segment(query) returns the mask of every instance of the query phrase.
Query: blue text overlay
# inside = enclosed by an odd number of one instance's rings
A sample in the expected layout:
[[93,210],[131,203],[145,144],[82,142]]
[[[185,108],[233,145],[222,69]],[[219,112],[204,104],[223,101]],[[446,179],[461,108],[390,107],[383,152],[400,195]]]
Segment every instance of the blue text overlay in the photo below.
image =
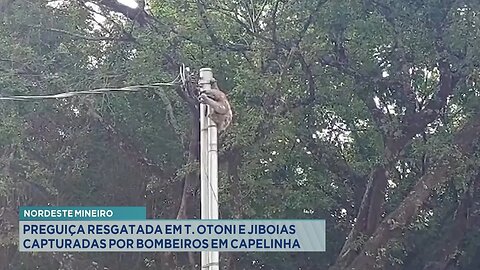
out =
[[130,220],[97,220],[89,221],[80,219],[76,220],[53,221],[49,220],[21,220],[19,230],[19,250],[26,252],[77,251],[93,252],[106,251],[136,252],[161,251],[283,251],[325,251],[325,220],[319,220]]
[[51,221],[82,220],[146,220],[146,211],[145,207],[77,207],[70,207],[66,206],[56,207],[20,207],[20,215],[19,217],[20,221]]

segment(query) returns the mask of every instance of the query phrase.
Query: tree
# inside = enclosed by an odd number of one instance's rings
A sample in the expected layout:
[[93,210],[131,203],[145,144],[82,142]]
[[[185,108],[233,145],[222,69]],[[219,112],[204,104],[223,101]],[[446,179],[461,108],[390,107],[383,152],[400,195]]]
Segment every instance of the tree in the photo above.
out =
[[[115,1],[44,1],[17,0],[0,3],[3,15],[0,68],[0,95],[54,93],[108,86],[138,85],[173,80],[182,64],[193,68],[212,67],[219,82],[227,91],[235,113],[233,126],[221,137],[221,164],[220,201],[222,218],[321,218],[327,220],[327,252],[320,254],[252,253],[222,254],[222,265],[229,269],[477,269],[480,264],[478,258],[478,179],[479,95],[479,3],[452,0],[398,1],[357,0],[339,1],[230,1],[139,1],[138,8],[130,8]],[[154,218],[198,217],[198,115],[196,104],[179,88],[147,89],[140,93],[81,97],[43,102],[2,102],[0,133],[1,203],[0,224],[15,224],[16,207],[26,204],[95,205],[104,204],[147,205],[148,215]],[[2,238],[2,260],[7,269],[56,269],[96,269],[104,266],[110,269],[172,269],[193,268],[199,258],[182,254],[19,254],[16,250],[16,227],[6,226]]]

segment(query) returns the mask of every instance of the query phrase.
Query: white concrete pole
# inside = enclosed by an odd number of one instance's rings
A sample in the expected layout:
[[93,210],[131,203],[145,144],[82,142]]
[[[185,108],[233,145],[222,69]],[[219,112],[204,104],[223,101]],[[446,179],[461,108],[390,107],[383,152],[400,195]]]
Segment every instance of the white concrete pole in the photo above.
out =
[[[201,219],[218,219],[218,165],[217,142],[217,131],[215,123],[205,115],[212,109],[207,107],[205,104],[200,104],[200,143],[201,159],[200,163],[201,169]],[[219,270],[219,252],[206,251],[201,253],[201,265],[203,270]],[[210,83],[213,76],[212,70],[209,68],[202,68],[200,71],[200,83],[202,91],[209,90],[212,88]]]

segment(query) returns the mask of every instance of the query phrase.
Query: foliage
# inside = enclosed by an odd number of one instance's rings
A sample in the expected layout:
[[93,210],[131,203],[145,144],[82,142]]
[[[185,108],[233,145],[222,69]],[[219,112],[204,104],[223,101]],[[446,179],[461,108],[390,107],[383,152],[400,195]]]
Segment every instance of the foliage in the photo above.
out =
[[[7,0],[0,2],[0,95],[38,95],[91,89],[173,81],[182,63],[197,71],[202,67],[211,67],[220,85],[227,93],[234,111],[234,123],[220,138],[220,201],[222,218],[319,218],[327,220],[327,251],[323,253],[268,253],[222,254],[229,269],[349,269],[420,269],[433,264],[468,269],[478,269],[479,187],[479,154],[476,141],[479,102],[480,6],[476,1],[432,0],[419,1],[335,0],[302,1],[184,0],[147,1],[147,11],[129,9],[113,1],[81,1]],[[14,213],[20,205],[146,205],[151,218],[176,218],[186,184],[198,174],[194,130],[198,122],[185,99],[173,86],[134,93],[120,93],[29,102],[0,101],[0,207]],[[2,233],[0,261],[6,269],[165,269],[166,254],[22,254],[17,252],[14,230]],[[438,176],[438,184],[426,188],[428,192],[411,213],[398,206],[411,200],[418,183],[430,175]],[[379,248],[370,248],[381,224],[385,224],[396,213],[407,221],[382,240]],[[198,215],[198,187],[194,186],[193,203],[188,204],[190,219]],[[371,231],[358,217],[378,206],[366,215],[377,219]],[[189,264],[185,254],[179,254],[174,267],[184,270]],[[383,168],[389,174],[382,180],[374,173]],[[460,214],[464,206],[469,210],[465,225]],[[338,256],[343,247],[354,251],[347,256]],[[458,132],[465,126],[474,130],[465,136]],[[13,220],[0,215],[0,224]],[[383,181],[385,188],[372,192]],[[349,236],[353,223],[358,231]],[[441,168],[449,168],[445,174],[439,173]],[[361,257],[371,251],[371,258]]]

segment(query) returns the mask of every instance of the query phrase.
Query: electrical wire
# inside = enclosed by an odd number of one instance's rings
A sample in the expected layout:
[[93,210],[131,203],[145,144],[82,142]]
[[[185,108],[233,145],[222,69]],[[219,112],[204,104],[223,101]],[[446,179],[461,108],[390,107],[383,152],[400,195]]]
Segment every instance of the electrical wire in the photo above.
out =
[[69,98],[70,97],[82,95],[97,94],[103,94],[111,92],[138,92],[142,90],[147,88],[151,88],[161,86],[173,86],[178,84],[179,75],[173,81],[169,82],[160,82],[144,85],[135,85],[118,88],[102,88],[80,91],[74,91],[61,93],[57,94],[47,95],[27,95],[5,96],[0,96],[0,100],[23,101],[53,99]]
[[[216,194],[218,191],[218,186],[217,188],[217,192],[216,192],[215,191],[211,183],[210,176],[209,178],[208,172],[205,176],[209,187],[211,189],[212,193],[214,196],[214,198],[217,204],[219,204],[219,200],[218,199],[217,194]],[[208,168],[208,167],[206,168],[204,167],[205,170],[209,169]]]
[[[147,88],[151,88],[161,86],[172,86],[181,84],[186,88],[186,74],[190,69],[183,64],[180,68],[179,73],[173,81],[169,82],[160,82],[144,85],[135,85],[118,88],[100,88],[88,90],[80,91],[74,91],[61,93],[57,94],[47,95],[26,95],[4,96],[0,96],[0,100],[11,101],[30,101],[35,100],[56,99],[67,98],[81,95],[100,94],[105,94],[111,92],[138,92],[142,90]],[[211,190],[215,200],[218,205],[219,201],[207,173],[206,178],[208,185]]]

